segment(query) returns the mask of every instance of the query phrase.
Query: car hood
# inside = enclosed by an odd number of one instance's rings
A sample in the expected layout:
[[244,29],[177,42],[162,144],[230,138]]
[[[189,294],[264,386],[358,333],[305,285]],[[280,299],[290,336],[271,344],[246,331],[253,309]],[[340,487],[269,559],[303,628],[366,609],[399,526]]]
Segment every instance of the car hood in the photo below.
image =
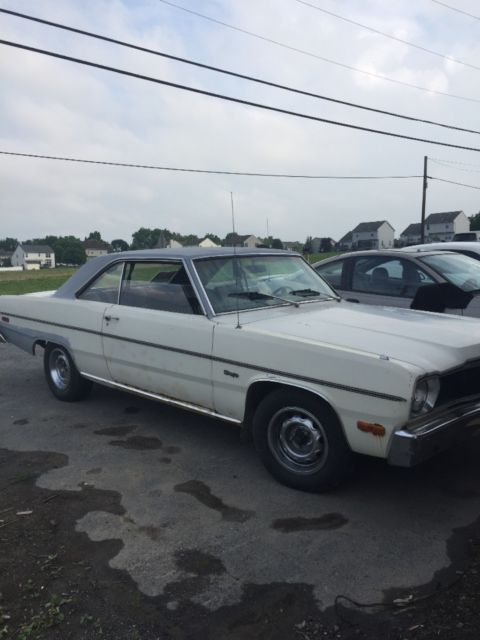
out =
[[[460,365],[469,360],[480,358],[480,321],[472,318],[386,307],[376,307],[342,301],[310,303],[302,305],[298,308],[291,306],[244,312],[239,314],[240,325],[247,331],[259,332],[273,336],[278,335],[303,341],[372,353],[419,367],[426,372],[443,371]],[[236,316],[228,315],[215,318],[219,323],[237,323]]]

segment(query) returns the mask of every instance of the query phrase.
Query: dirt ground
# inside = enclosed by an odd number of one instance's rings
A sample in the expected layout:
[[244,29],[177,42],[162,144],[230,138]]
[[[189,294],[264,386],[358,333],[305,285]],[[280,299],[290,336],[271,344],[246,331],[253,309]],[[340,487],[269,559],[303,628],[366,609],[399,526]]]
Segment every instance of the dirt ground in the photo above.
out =
[[[301,584],[257,586],[247,585],[240,603],[211,612],[188,600],[188,593],[201,579],[226,570],[219,560],[199,552],[187,558],[179,554],[176,561],[189,567],[189,577],[176,587],[178,593],[155,598],[148,597],[141,593],[127,573],[109,567],[109,559],[118,553],[121,541],[92,542],[86,535],[75,530],[76,521],[88,512],[99,510],[122,515],[119,494],[84,486],[81,491],[52,491],[36,487],[35,479],[47,470],[65,465],[68,461],[64,455],[40,452],[15,452],[0,448],[0,638],[20,640],[43,638],[58,640],[76,639],[152,639],[219,639],[247,640],[251,639],[304,640],[320,638],[398,640],[408,639],[477,640],[480,636],[480,521],[473,525],[463,534],[469,537],[470,567],[456,575],[448,588],[443,587],[423,600],[384,603],[380,606],[365,606],[339,599],[335,607],[323,613],[319,612],[310,586]],[[173,596],[182,604],[172,611],[165,605]]]

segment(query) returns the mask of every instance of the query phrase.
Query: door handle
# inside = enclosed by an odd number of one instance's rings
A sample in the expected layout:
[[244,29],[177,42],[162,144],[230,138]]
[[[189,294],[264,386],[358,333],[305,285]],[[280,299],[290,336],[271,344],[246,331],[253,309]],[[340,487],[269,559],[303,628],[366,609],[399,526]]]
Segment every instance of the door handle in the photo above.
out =
[[346,301],[354,303],[359,303],[359,300],[354,298],[346,298]]
[[119,321],[120,318],[119,317],[115,317],[110,315],[105,315],[107,316],[104,316],[105,321],[108,322],[115,321]]

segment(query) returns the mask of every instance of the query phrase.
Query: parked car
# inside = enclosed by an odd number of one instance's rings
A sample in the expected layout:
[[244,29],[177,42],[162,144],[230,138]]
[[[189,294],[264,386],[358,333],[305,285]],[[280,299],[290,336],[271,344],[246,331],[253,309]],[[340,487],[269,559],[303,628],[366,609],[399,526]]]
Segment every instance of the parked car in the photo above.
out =
[[328,281],[333,288],[348,301],[368,304],[410,308],[421,288],[427,285],[450,284],[470,295],[466,300],[467,309],[445,306],[448,313],[463,314],[475,317],[480,317],[480,270],[480,262],[464,255],[436,250],[417,250],[410,246],[407,250],[378,250],[351,252],[318,262],[313,265],[317,272]]
[[453,242],[445,242],[426,244],[413,245],[402,249],[402,251],[407,252],[441,251],[451,251],[465,255],[477,260],[480,260],[480,242],[452,241]]
[[54,293],[0,297],[0,337],[32,354],[42,346],[46,381],[55,397],[66,402],[84,398],[95,382],[241,425],[251,433],[264,465],[280,481],[299,490],[321,491],[337,485],[349,472],[353,452],[385,458],[393,465],[413,466],[449,446],[465,432],[465,428],[480,412],[480,323],[471,319],[403,310],[378,308],[344,302],[299,254],[272,250],[219,248],[211,249],[192,248],[176,250],[154,250],[108,254],[88,262]]

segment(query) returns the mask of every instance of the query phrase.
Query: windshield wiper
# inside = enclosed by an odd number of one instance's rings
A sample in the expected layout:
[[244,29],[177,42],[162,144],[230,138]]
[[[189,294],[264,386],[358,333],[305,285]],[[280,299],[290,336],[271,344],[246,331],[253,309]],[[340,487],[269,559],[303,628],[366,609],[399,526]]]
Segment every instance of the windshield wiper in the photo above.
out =
[[299,303],[295,301],[290,300],[277,296],[269,294],[262,293],[258,291],[240,291],[236,292],[228,293],[228,297],[232,297],[245,298],[251,300],[257,300],[276,299],[294,306],[299,308]]
[[313,297],[320,296],[326,299],[338,299],[338,297],[320,292],[312,289],[306,288],[308,289],[302,289],[296,290],[289,292],[293,295],[303,297]]

